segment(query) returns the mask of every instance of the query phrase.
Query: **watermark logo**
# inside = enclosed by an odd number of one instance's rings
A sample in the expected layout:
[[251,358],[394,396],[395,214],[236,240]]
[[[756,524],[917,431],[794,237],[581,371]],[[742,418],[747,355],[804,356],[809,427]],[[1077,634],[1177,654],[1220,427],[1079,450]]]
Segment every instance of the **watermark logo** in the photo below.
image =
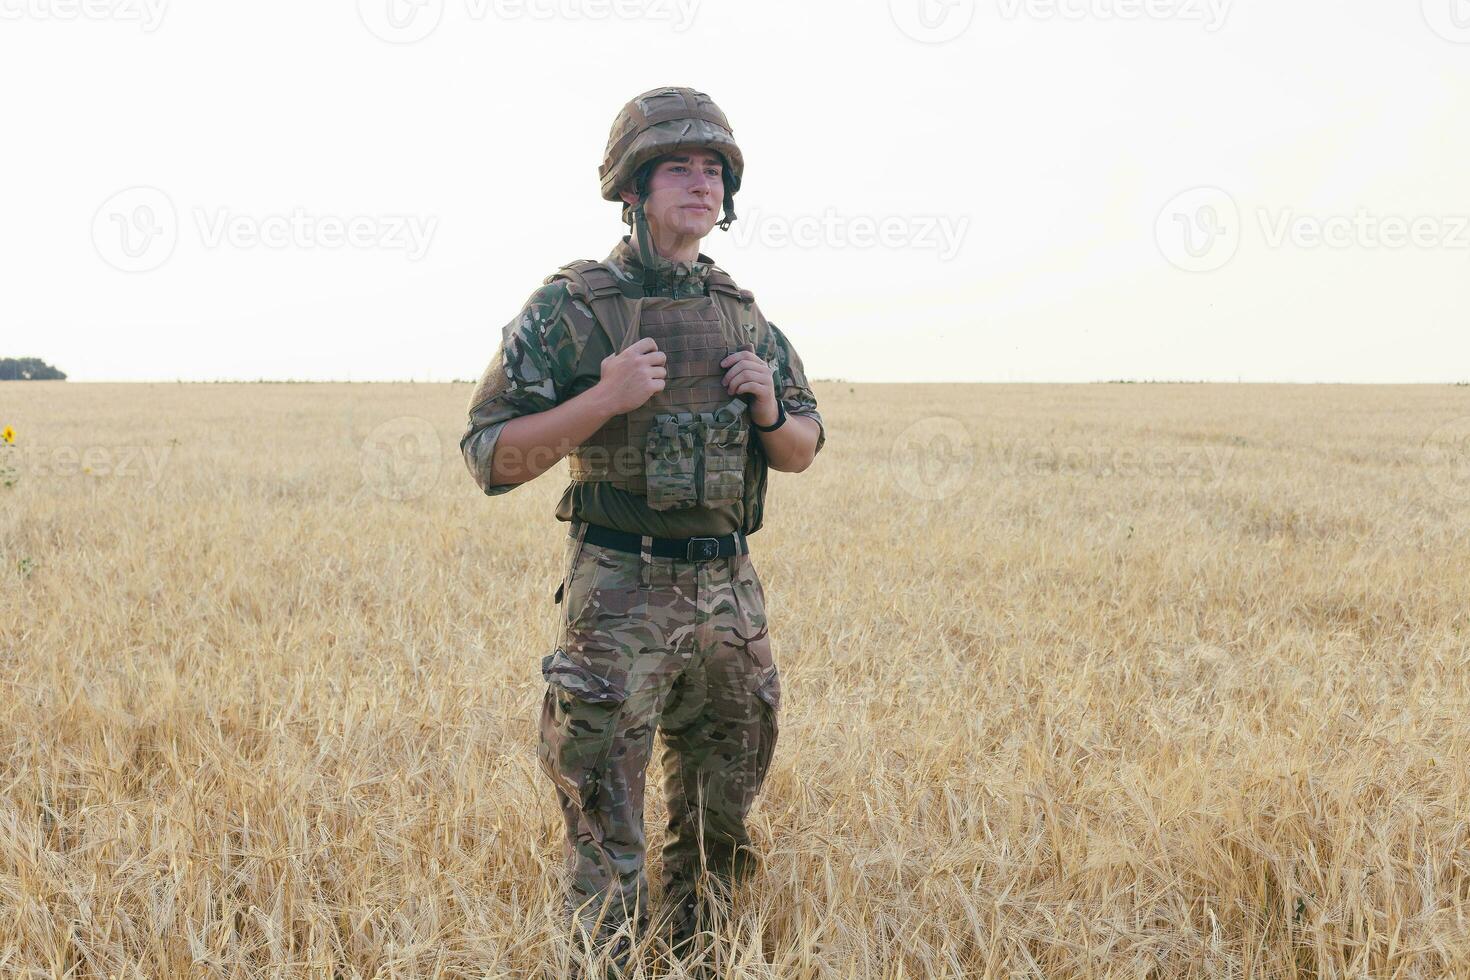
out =
[[1239,247],[1242,235],[1242,224],[1238,207],[1229,193],[1217,187],[1199,187],[1184,192],[1171,199],[1158,214],[1155,226],[1155,237],[1159,250],[1170,263],[1183,270],[1191,272],[1206,272],[1220,269],[1233,258]]
[[438,433],[431,422],[421,417],[403,416],[386,421],[375,427],[361,445],[359,456],[360,468],[365,483],[372,491],[385,498],[397,501],[414,500],[429,492],[437,482],[443,459],[443,447]]
[[1470,44],[1470,0],[1421,0],[1422,13],[1426,22],[1434,32],[1447,41],[1459,44]]
[[0,0],[0,20],[73,21],[77,20],[112,21],[123,23],[135,23],[146,33],[155,32],[161,24],[167,9],[168,0]]
[[913,40],[928,44],[939,44],[955,39],[967,31],[975,16],[976,0],[889,0],[890,16],[899,30]]
[[1444,497],[1460,502],[1470,502],[1470,415],[1447,422],[1435,429],[1423,443],[1424,474],[1431,486]]
[[844,215],[829,207],[821,214],[789,216],[765,213],[756,208],[744,214],[730,227],[730,240],[737,247],[744,248],[754,242],[766,248],[855,249],[880,248],[894,250],[933,251],[941,262],[951,261],[960,251],[970,226],[970,215],[892,215],[881,217],[866,215]]
[[438,27],[444,13],[444,0],[357,0],[358,15],[364,26],[374,35],[385,42],[397,44],[409,44],[424,39]]
[[111,266],[125,272],[147,272],[158,268],[171,257],[184,231],[189,231],[202,248],[330,250],[345,248],[400,252],[411,262],[426,256],[437,230],[438,217],[408,214],[318,214],[298,206],[287,212],[256,214],[239,213],[227,208],[192,207],[183,222],[169,196],[157,188],[140,186],[126,189],[106,200],[93,217],[92,238],[98,254]]
[[1023,17],[1044,21],[1060,20],[1067,21],[1171,21],[1201,24],[1206,32],[1213,33],[1221,29],[1228,18],[1232,0],[997,0],[1001,16],[1009,21]]
[[179,237],[179,223],[177,213],[169,196],[158,188],[147,186],[135,186],[121,191],[106,200],[95,213],[92,224],[92,239],[97,252],[106,263],[124,272],[145,272],[158,268],[172,255]]
[[920,418],[904,429],[892,444],[889,461],[894,480],[903,491],[919,499],[935,501],[949,498],[967,485],[976,462],[973,440],[963,424],[954,418],[939,416]]

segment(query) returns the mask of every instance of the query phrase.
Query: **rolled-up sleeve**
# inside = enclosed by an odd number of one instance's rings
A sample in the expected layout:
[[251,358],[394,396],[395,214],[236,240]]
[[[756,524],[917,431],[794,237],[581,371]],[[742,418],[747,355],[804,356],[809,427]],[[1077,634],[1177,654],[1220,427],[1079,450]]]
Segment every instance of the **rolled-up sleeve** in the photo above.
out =
[[501,342],[470,399],[466,429],[460,441],[461,451],[472,478],[487,496],[507,492],[519,483],[492,483],[492,463],[501,431],[510,419],[547,410],[558,404],[574,369],[576,356],[564,313],[570,299],[563,281],[538,288],[515,318],[503,328]]
[[825,442],[825,430],[814,393],[807,378],[801,359],[787,337],[774,324],[768,323],[773,342],[780,401],[788,415],[800,415],[816,420],[819,432],[814,454],[820,452]]

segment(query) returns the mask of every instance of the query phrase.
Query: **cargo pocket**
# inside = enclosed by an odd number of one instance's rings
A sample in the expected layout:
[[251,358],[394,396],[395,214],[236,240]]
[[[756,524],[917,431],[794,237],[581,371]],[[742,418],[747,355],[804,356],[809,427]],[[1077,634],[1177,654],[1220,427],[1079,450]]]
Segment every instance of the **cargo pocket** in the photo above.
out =
[[733,560],[731,578],[737,629],[732,640],[750,660],[746,668],[751,691],[758,711],[758,742],[755,761],[755,790],[759,789],[769,771],[779,732],[779,714],[782,696],[780,673],[774,658],[767,623],[763,591],[751,555],[745,554]]
[[760,708],[760,744],[757,751],[755,789],[758,793],[769,771],[779,732],[779,712],[781,695],[779,671],[774,665],[756,693]]
[[568,655],[562,647],[542,659],[542,673],[547,682],[542,709],[538,755],[542,769],[559,789],[585,811],[597,806],[599,791],[604,782],[626,693],[618,686]]
[[666,510],[693,506],[698,500],[698,488],[695,481],[699,444],[698,440],[699,418],[695,413],[658,414],[652,419],[645,448],[645,474],[648,507],[655,510]]
[[558,630],[565,631],[582,615],[589,595],[595,591],[600,573],[601,563],[598,559],[598,548],[579,537],[568,537],[567,556],[563,577],[553,596],[553,602],[562,606],[558,620]]
[[749,434],[744,401],[737,399],[715,412],[701,414],[703,464],[702,503],[707,506],[725,506],[738,502],[743,498],[745,465]]

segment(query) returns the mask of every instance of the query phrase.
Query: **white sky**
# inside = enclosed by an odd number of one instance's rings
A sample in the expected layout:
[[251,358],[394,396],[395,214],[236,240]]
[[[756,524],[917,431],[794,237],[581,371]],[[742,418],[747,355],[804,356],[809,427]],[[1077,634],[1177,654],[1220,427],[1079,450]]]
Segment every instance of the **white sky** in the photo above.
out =
[[[257,378],[441,380],[478,377],[519,305],[563,261],[605,255],[622,230],[616,205],[600,200],[596,174],[612,118],[628,97],[661,84],[691,85],[712,95],[730,117],[748,164],[733,231],[714,231],[704,245],[794,341],[812,377],[872,381],[1169,379],[1383,381],[1470,380],[1470,0],[879,0],[801,3],[758,0],[273,0],[0,0],[4,204],[0,248],[0,355],[39,355],[81,380]],[[314,237],[357,217],[360,242],[327,248]]]

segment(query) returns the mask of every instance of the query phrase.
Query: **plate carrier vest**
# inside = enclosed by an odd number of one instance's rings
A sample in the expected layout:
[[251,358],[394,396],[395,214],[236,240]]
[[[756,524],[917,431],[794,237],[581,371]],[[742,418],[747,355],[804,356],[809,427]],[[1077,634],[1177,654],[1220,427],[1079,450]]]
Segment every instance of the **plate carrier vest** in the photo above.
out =
[[[629,493],[646,496],[650,509],[665,510],[701,506],[719,507],[745,499],[747,534],[758,523],[765,482],[764,467],[747,479],[750,432],[749,407],[743,396],[732,397],[723,387],[721,360],[738,349],[755,350],[764,358],[768,337],[757,335],[752,316],[753,297],[716,266],[707,278],[708,295],[684,298],[625,296],[617,279],[603,263],[584,259],[562,267],[544,282],[566,279],[572,297],[586,304],[618,353],[643,336],[652,338],[667,357],[665,387],[633,411],[613,417],[568,456],[572,481],[606,481]],[[578,363],[578,376],[592,366]]]

